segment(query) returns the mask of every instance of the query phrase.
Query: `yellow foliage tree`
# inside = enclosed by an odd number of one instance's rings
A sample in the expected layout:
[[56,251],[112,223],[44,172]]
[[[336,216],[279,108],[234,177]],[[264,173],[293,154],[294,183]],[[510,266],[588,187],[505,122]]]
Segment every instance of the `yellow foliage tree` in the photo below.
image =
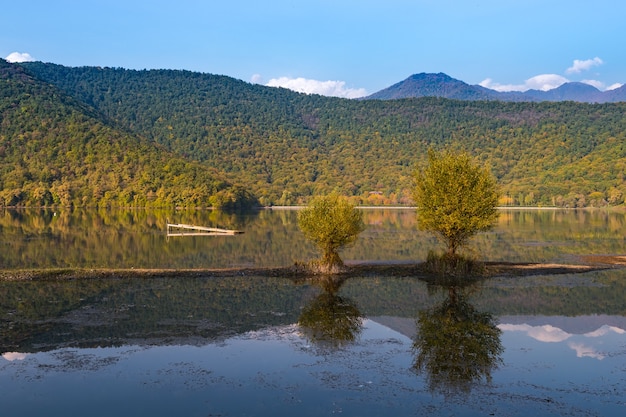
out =
[[431,149],[428,154],[428,164],[415,172],[414,200],[417,206],[418,227],[422,230],[433,232],[439,236],[446,242],[448,256],[455,256],[458,248],[462,246],[476,233],[490,229],[498,218],[497,207],[499,196],[496,180],[490,172],[473,161],[469,154],[453,152],[448,150],[437,152]]
[[353,243],[364,229],[363,214],[347,198],[334,194],[314,198],[307,207],[298,213],[298,226],[307,238],[316,244],[323,254],[320,264],[321,269],[326,272],[330,272],[344,265],[337,251],[349,244]]

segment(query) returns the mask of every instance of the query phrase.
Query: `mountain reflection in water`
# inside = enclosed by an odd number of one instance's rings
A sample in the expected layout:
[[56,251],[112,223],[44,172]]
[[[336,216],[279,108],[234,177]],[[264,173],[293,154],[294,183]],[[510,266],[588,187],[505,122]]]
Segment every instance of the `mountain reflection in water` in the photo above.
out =
[[247,415],[291,415],[312,416],[338,414],[353,416],[420,415],[623,415],[626,395],[626,322],[625,313],[626,281],[623,269],[571,276],[491,279],[474,288],[434,291],[420,278],[368,277],[326,282],[294,282],[289,279],[260,277],[119,279],[76,281],[0,282],[0,399],[3,416],[59,416],[88,414],[92,416]]

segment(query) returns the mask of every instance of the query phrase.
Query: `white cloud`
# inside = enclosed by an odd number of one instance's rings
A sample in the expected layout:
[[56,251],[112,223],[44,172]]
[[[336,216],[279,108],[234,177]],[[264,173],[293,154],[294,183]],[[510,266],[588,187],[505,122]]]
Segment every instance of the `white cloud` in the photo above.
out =
[[599,66],[603,64],[603,61],[598,57],[592,59],[582,60],[574,60],[573,65],[566,70],[566,74],[579,73],[588,70],[595,66]]
[[[502,84],[495,82],[490,78],[483,80],[479,85],[496,91],[505,92],[517,91],[524,92],[531,89],[544,91],[548,91],[558,87],[565,83],[570,82],[569,78],[556,74],[541,74],[530,78],[519,84]],[[598,56],[592,59],[582,60],[574,60],[572,66],[566,69],[565,74],[577,74],[597,66],[605,64]],[[590,79],[580,81],[582,82],[591,85],[601,90],[609,90],[619,88],[622,84],[614,84],[608,87],[601,81]]]
[[[589,345],[594,343],[594,340],[600,338],[600,340],[595,341],[595,344],[606,348],[607,345],[602,338],[606,336],[610,336],[614,334],[622,336],[626,334],[626,330],[613,326],[604,325],[596,330],[582,335],[573,335],[561,329],[548,324],[540,326],[533,326],[526,324],[510,324],[502,323],[497,326],[503,331],[512,332],[521,332],[534,339],[541,342],[552,343],[556,343],[563,342],[570,339],[567,343],[568,347],[576,352],[576,356],[580,358],[593,358],[601,361],[609,355],[602,352],[598,349]],[[576,341],[584,338],[584,341]]]
[[590,337],[599,337],[604,336],[611,333],[614,333],[622,335],[622,334],[626,334],[626,330],[624,330],[618,327],[612,326],[604,325],[598,329],[594,332],[586,333],[585,336]]
[[567,345],[575,351],[578,358],[588,357],[590,358],[594,358],[599,360],[603,360],[606,356],[604,354],[597,352],[594,348],[583,345],[585,344],[572,342]]
[[504,331],[526,331],[531,328],[531,326],[527,324],[512,324],[502,323],[497,326],[497,327]]
[[2,357],[8,361],[23,360],[29,355],[27,353],[15,352],[6,352],[2,354]]
[[502,92],[517,91],[523,92],[532,89],[546,91],[556,88],[565,83],[569,82],[568,79],[557,74],[541,74],[528,79],[522,84],[504,84],[494,83],[492,79],[488,78],[478,84],[484,87]]
[[606,85],[602,82],[597,80],[582,80],[581,82],[592,86],[595,87],[600,90],[604,90],[605,86]]
[[518,325],[508,324],[501,324],[497,327],[504,331],[520,331],[525,333],[536,340],[543,342],[553,343],[556,342],[561,342],[571,337],[570,334],[560,329],[550,325],[536,326],[532,326],[525,324]]
[[621,87],[624,85],[621,83],[616,83],[611,85],[607,87],[606,84],[600,81],[596,80],[583,80],[580,82],[585,83],[591,85],[597,88],[602,91],[608,91],[616,89]]
[[526,85],[533,89],[547,91],[558,87],[565,83],[570,81],[566,78],[556,74],[541,74],[543,75],[538,75],[526,80]]
[[261,74],[253,74],[250,80],[252,82],[250,83],[258,84],[262,84],[263,82],[263,78]]
[[12,53],[8,55],[5,59],[7,61],[13,63],[17,63],[35,61],[35,59],[28,53],[12,52]]
[[480,86],[491,89],[497,91],[503,92],[516,91],[524,91],[528,89],[524,85],[506,84],[494,83],[491,78],[487,78],[479,83]]
[[571,335],[558,328],[554,327],[550,325],[546,325],[542,326],[538,326],[534,327],[528,331],[528,335],[533,338],[539,341],[546,342],[560,342],[568,339]]
[[281,77],[269,80],[266,85],[272,87],[284,87],[302,93],[348,98],[355,98],[362,97],[367,95],[367,91],[362,88],[357,89],[351,88],[347,88],[345,81],[322,81],[302,78],[302,77],[297,78]]

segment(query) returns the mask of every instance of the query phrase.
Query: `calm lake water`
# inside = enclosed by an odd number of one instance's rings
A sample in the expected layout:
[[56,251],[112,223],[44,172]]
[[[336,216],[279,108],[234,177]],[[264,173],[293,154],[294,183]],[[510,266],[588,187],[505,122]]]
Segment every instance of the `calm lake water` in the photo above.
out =
[[[626,269],[611,269],[593,273],[491,279],[472,286],[443,288],[428,285],[418,277],[363,276],[340,282],[316,282],[264,277],[123,279],[0,283],[0,403],[3,416],[140,416],[331,416],[429,415],[512,416],[626,416]],[[2,211],[0,215],[0,261],[3,269],[38,267],[129,267],[190,268],[246,266],[284,266],[316,257],[315,249],[298,234],[294,211],[266,211],[244,216],[205,212],[106,211],[92,212]],[[624,213],[597,211],[505,211],[494,231],[477,237],[470,249],[483,260],[577,263],[580,255],[625,255],[626,219]],[[367,229],[356,244],[342,253],[344,259],[352,262],[421,261],[438,242],[417,230],[412,210],[366,210]],[[167,237],[167,221],[243,230],[243,235]]]
[[[139,268],[208,268],[254,266],[288,266],[298,261],[309,261],[318,255],[313,247],[297,229],[296,210],[266,210],[246,215],[227,214],[214,211],[75,211],[69,212],[0,210],[0,269],[64,267]],[[498,261],[525,262],[573,262],[578,254],[626,254],[626,213],[604,211],[524,210],[504,210],[495,229],[474,239],[470,250],[480,259]],[[366,262],[395,261],[424,261],[429,249],[438,248],[439,243],[428,234],[417,231],[415,210],[373,210],[364,211],[366,228],[354,246],[341,253],[345,261]],[[167,223],[182,223],[244,231],[242,235],[167,237]]]

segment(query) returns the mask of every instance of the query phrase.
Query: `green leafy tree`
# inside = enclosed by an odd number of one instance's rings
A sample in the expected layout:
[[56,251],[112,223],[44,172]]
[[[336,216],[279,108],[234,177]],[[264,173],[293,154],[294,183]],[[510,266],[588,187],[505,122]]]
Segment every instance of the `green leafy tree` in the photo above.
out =
[[316,244],[323,254],[320,264],[321,269],[326,272],[330,272],[344,265],[337,251],[347,245],[353,243],[364,229],[363,215],[347,198],[334,194],[330,195],[313,198],[309,205],[298,213],[298,226],[307,238]]
[[467,154],[448,150],[437,152],[430,149],[428,155],[428,165],[415,171],[414,200],[417,206],[418,226],[421,230],[433,232],[442,238],[447,243],[447,256],[454,257],[458,248],[462,246],[476,233],[490,229],[498,218],[497,206],[499,195],[496,180],[487,169],[480,166]]

